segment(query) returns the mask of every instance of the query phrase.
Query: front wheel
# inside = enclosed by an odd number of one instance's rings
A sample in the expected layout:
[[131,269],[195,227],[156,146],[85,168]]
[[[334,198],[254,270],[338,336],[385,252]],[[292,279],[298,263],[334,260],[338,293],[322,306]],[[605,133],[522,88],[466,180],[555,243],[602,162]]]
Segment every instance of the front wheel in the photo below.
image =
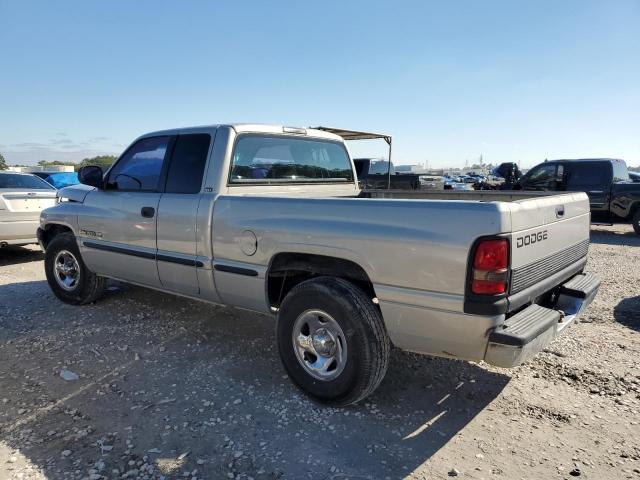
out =
[[329,277],[320,277],[300,283],[288,293],[281,305],[277,323],[277,341],[281,360],[292,381],[304,391],[318,401],[336,406],[343,406],[355,403],[370,395],[382,381],[387,369],[390,352],[390,342],[379,310],[362,290],[349,282],[339,278]]
[[632,218],[632,223],[634,230],[636,234],[640,235],[640,208],[637,208]]
[[74,236],[70,233],[63,233],[54,237],[48,245],[45,252],[45,272],[49,286],[55,295],[61,300],[66,303],[78,305],[90,303],[98,299],[104,291],[106,279],[98,276],[87,268],[82,259]]

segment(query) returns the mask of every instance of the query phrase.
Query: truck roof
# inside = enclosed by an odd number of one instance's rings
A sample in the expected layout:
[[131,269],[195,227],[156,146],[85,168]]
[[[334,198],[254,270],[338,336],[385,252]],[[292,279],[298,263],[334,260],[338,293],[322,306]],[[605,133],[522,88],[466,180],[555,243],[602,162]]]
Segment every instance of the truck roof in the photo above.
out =
[[554,162],[623,162],[625,161],[621,159],[607,158],[583,158],[579,159],[560,159],[548,160],[549,162],[553,161]]
[[238,133],[246,133],[250,132],[257,133],[290,134],[320,138],[324,138],[336,141],[343,141],[342,137],[333,133],[313,128],[303,127],[293,127],[282,125],[251,123],[228,123],[224,124],[217,124],[178,128],[156,131],[144,134],[138,138],[163,135],[172,135],[210,131],[223,127],[228,127],[233,129]]

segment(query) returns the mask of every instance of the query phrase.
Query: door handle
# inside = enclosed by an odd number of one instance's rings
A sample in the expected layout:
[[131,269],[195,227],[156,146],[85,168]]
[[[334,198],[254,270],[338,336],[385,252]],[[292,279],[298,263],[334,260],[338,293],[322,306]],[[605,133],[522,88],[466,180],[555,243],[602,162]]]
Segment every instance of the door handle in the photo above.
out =
[[141,209],[141,213],[142,217],[149,218],[153,218],[155,214],[155,209],[152,207],[142,207]]
[[556,217],[559,218],[564,216],[565,212],[564,205],[559,205],[561,206],[556,206],[555,210],[556,212]]

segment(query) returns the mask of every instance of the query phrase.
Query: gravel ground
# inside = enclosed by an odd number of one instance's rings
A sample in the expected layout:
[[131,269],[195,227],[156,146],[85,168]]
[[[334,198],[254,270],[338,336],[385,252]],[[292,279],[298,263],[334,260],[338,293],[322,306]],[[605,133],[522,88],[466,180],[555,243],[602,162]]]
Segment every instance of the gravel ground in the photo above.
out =
[[640,239],[626,226],[593,228],[589,270],[600,275],[603,282],[599,295],[581,320],[528,365],[509,370],[394,351],[387,377],[373,396],[360,405],[342,410],[319,407],[296,390],[286,377],[276,354],[273,319],[242,311],[200,303],[114,282],[104,299],[93,305],[78,308],[62,304],[53,297],[44,279],[42,256],[35,248],[0,250],[0,478],[43,479],[164,478],[345,479],[447,478],[490,479],[640,479]]

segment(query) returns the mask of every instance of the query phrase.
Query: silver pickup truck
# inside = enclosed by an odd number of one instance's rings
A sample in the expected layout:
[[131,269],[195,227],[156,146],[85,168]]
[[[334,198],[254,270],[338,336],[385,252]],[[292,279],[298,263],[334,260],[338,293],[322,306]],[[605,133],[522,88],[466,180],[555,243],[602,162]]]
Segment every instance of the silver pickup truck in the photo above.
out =
[[599,279],[584,272],[589,242],[589,201],[584,193],[555,195],[544,192],[360,192],[352,160],[342,138],[322,130],[259,125],[236,124],[159,131],[139,137],[104,175],[99,167],[84,167],[79,174],[83,185],[61,189],[59,204],[42,212],[38,238],[45,251],[46,276],[55,296],[70,304],[85,304],[99,299],[107,277],[201,300],[219,303],[277,316],[276,340],[283,365],[292,380],[314,398],[332,405],[352,404],[371,394],[385,376],[391,345],[405,350],[508,367],[518,365],[546,346],[578,316],[598,292]]

